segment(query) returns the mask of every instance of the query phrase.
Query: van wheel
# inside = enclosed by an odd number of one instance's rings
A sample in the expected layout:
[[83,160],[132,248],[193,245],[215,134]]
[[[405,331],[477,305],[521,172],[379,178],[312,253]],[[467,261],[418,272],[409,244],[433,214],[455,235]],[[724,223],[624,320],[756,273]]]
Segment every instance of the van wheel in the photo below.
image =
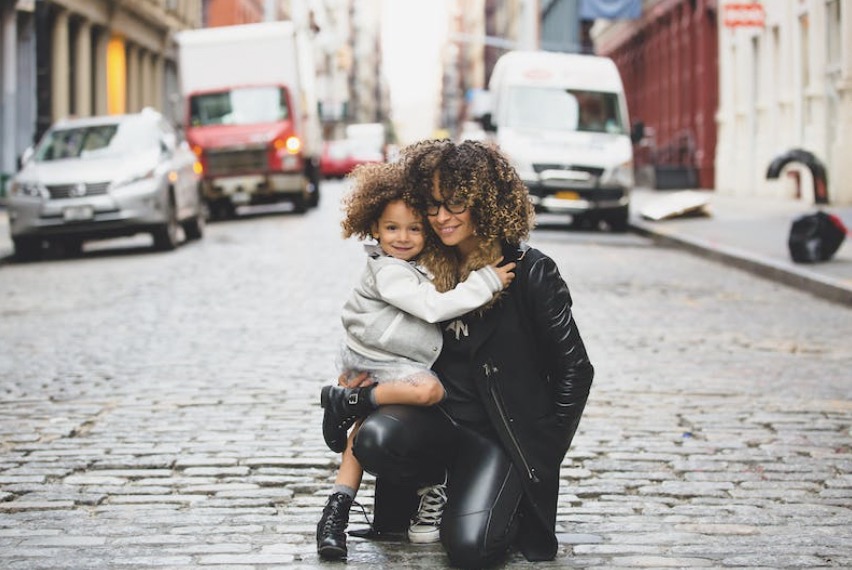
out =
[[628,207],[622,207],[615,212],[609,215],[606,219],[606,221],[612,231],[622,233],[627,231],[629,227],[629,211]]

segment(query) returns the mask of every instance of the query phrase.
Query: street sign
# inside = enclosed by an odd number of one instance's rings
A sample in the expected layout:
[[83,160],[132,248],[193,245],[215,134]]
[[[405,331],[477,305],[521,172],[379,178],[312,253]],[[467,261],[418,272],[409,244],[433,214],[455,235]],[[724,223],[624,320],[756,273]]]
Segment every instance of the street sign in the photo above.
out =
[[764,27],[765,23],[765,12],[762,4],[754,1],[749,3],[735,3],[725,4],[723,8],[723,22],[725,27],[733,28],[736,27]]

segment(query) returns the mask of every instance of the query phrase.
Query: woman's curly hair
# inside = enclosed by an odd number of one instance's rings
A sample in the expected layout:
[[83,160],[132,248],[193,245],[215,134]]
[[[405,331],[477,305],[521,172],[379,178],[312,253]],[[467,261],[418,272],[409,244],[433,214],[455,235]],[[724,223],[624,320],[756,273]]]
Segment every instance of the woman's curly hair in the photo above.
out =
[[352,187],[342,200],[342,204],[345,214],[341,223],[344,238],[356,236],[362,239],[371,237],[375,225],[388,203],[397,200],[402,200],[419,212],[413,202],[399,163],[371,163],[357,166],[346,178],[352,182]]
[[505,155],[495,145],[469,140],[459,143],[448,140],[427,140],[413,144],[401,150],[400,156],[408,186],[414,194],[415,205],[421,212],[425,212],[426,204],[432,195],[434,178],[437,173],[442,197],[465,200],[468,205],[477,235],[487,239],[493,238],[515,244],[527,238],[534,225],[534,209],[530,201],[527,189]]

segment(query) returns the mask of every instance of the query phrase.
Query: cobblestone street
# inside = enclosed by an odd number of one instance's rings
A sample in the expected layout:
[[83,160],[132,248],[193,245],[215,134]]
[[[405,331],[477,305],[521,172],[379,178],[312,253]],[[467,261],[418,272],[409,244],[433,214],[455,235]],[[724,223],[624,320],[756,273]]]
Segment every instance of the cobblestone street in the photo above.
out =
[[[87,245],[82,257],[29,263],[0,262],[0,569],[327,568],[316,556],[314,529],[339,460],[325,447],[321,433],[320,387],[335,377],[334,360],[341,335],[339,310],[364,261],[360,243],[340,239],[338,200],[343,184],[324,183],[322,205],[306,214],[260,213],[209,225],[205,238],[168,253],[149,253],[145,237]],[[530,241],[557,260],[574,296],[574,313],[597,371],[590,402],[564,466],[557,524],[561,548],[555,562],[531,564],[514,554],[508,568],[852,568],[852,309],[634,235],[576,231],[544,223]],[[440,546],[350,539],[349,568],[445,568],[446,559]],[[357,499],[371,512],[372,480],[368,478]],[[355,508],[351,526],[362,526],[364,517]]]

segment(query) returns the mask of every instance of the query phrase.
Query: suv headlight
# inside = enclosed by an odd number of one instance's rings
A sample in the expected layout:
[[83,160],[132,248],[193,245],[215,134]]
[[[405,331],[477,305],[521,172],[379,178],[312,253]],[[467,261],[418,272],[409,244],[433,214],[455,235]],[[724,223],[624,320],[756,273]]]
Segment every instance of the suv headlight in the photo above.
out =
[[10,196],[15,196],[47,199],[51,198],[49,192],[45,186],[37,182],[32,182],[12,181],[10,187]]
[[147,171],[136,173],[132,175],[124,177],[121,179],[117,180],[111,184],[110,189],[115,190],[135,183],[154,178],[155,176],[155,170],[153,168]]

